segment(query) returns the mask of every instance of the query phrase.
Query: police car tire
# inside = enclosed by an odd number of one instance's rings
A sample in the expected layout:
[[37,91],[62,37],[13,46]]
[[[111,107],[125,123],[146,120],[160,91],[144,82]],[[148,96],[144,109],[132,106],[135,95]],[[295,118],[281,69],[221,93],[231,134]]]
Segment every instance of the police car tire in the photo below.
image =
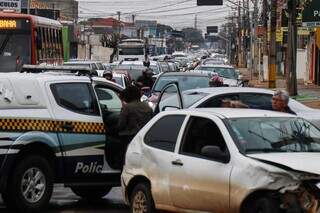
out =
[[91,200],[99,199],[105,196],[111,191],[112,187],[110,186],[74,186],[70,188],[73,192],[75,194],[80,197],[84,199]]
[[266,197],[261,197],[252,202],[252,205],[248,205],[247,209],[243,212],[248,213],[257,213],[255,212],[264,213],[280,213],[280,203],[277,199],[269,197],[270,196],[264,196]]
[[[19,161],[18,165],[14,169],[10,180],[8,181],[7,188],[3,196],[8,208],[14,210],[14,212],[42,212],[47,206],[51,197],[53,190],[54,179],[53,175],[53,171],[48,161],[44,158],[40,156],[35,155],[31,155],[26,157]],[[29,202],[23,197],[21,189],[21,183],[24,173],[31,168],[36,168],[40,170],[43,174],[46,182],[44,192],[39,201],[32,203]]]

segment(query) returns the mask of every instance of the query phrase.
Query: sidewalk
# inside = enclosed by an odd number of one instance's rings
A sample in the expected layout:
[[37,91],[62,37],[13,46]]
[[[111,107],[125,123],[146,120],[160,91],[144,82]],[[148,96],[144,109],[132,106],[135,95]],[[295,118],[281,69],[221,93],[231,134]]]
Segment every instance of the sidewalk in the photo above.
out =
[[[304,82],[298,82],[298,96],[294,97],[293,98],[306,105],[310,107],[320,109],[320,86],[319,86],[312,84],[304,84]],[[261,82],[255,77],[254,76],[252,80],[250,80],[251,75],[249,70],[245,68],[241,68],[239,69],[244,79],[249,79],[249,85],[253,87],[262,88],[268,88],[268,82]],[[276,85],[277,89],[286,89],[286,80],[282,77],[278,77],[276,81]]]

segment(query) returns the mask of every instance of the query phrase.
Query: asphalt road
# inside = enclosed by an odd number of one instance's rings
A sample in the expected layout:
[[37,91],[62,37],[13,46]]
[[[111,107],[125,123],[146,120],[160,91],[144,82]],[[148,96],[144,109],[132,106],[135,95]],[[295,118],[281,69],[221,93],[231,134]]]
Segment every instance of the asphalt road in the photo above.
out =
[[[94,212],[97,213],[101,212],[116,213],[125,213],[129,212],[128,208],[124,204],[122,197],[121,188],[115,188],[106,196],[102,199],[90,203],[73,194],[69,188],[65,188],[60,185],[55,185],[54,192],[47,211],[45,212],[52,213],[90,213]],[[9,213],[10,211],[6,209],[1,199],[0,200],[0,213]]]

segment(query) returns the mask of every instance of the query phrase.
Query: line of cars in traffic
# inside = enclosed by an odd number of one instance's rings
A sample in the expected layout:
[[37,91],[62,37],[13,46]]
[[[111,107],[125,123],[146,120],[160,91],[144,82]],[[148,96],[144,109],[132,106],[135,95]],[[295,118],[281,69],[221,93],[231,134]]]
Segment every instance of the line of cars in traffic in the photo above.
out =
[[[113,69],[113,77],[121,76],[122,83],[111,82],[94,75],[101,75],[113,65],[102,65],[104,69],[97,62],[87,61],[78,63],[70,62],[61,67],[25,66],[23,72],[0,76],[0,142],[0,160],[2,166],[0,172],[0,189],[4,202],[14,210],[29,212],[42,210],[47,204],[51,196],[53,183],[63,183],[79,196],[90,200],[102,197],[108,193],[112,187],[121,185],[126,204],[130,206],[132,212],[141,212],[152,213],[158,210],[165,210],[181,212],[231,212],[248,213],[307,212],[318,213],[320,196],[320,171],[318,166],[320,147],[320,112],[307,107],[290,98],[289,106],[297,116],[262,110],[270,108],[273,91],[261,89],[241,87],[239,73],[232,66],[216,63],[218,57],[207,58],[198,62],[195,71],[179,72],[165,72],[159,61],[149,61],[156,81],[152,89],[152,95],[144,99],[154,110],[155,116],[134,138],[128,147],[123,171],[119,169],[117,145],[119,141],[113,132],[122,107],[118,94],[129,84],[146,68],[142,61],[119,61]],[[227,82],[227,74],[233,77],[237,83],[224,85],[229,87],[209,87],[211,77],[217,73]],[[221,108],[224,99],[240,101],[254,109],[233,109]],[[183,53],[175,53],[175,58],[187,58]],[[90,64],[86,68],[77,64]]]

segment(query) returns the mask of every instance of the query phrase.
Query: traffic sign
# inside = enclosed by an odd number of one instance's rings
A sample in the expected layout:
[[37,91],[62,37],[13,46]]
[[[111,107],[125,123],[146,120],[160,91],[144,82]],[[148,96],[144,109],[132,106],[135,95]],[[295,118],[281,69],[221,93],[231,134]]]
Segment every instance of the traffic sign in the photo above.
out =
[[0,10],[14,10],[18,12],[21,12],[21,0],[0,0]]
[[208,34],[213,33],[218,33],[218,26],[207,26],[207,32]]
[[223,0],[197,0],[197,5],[199,6],[203,6],[218,5],[223,5]]

